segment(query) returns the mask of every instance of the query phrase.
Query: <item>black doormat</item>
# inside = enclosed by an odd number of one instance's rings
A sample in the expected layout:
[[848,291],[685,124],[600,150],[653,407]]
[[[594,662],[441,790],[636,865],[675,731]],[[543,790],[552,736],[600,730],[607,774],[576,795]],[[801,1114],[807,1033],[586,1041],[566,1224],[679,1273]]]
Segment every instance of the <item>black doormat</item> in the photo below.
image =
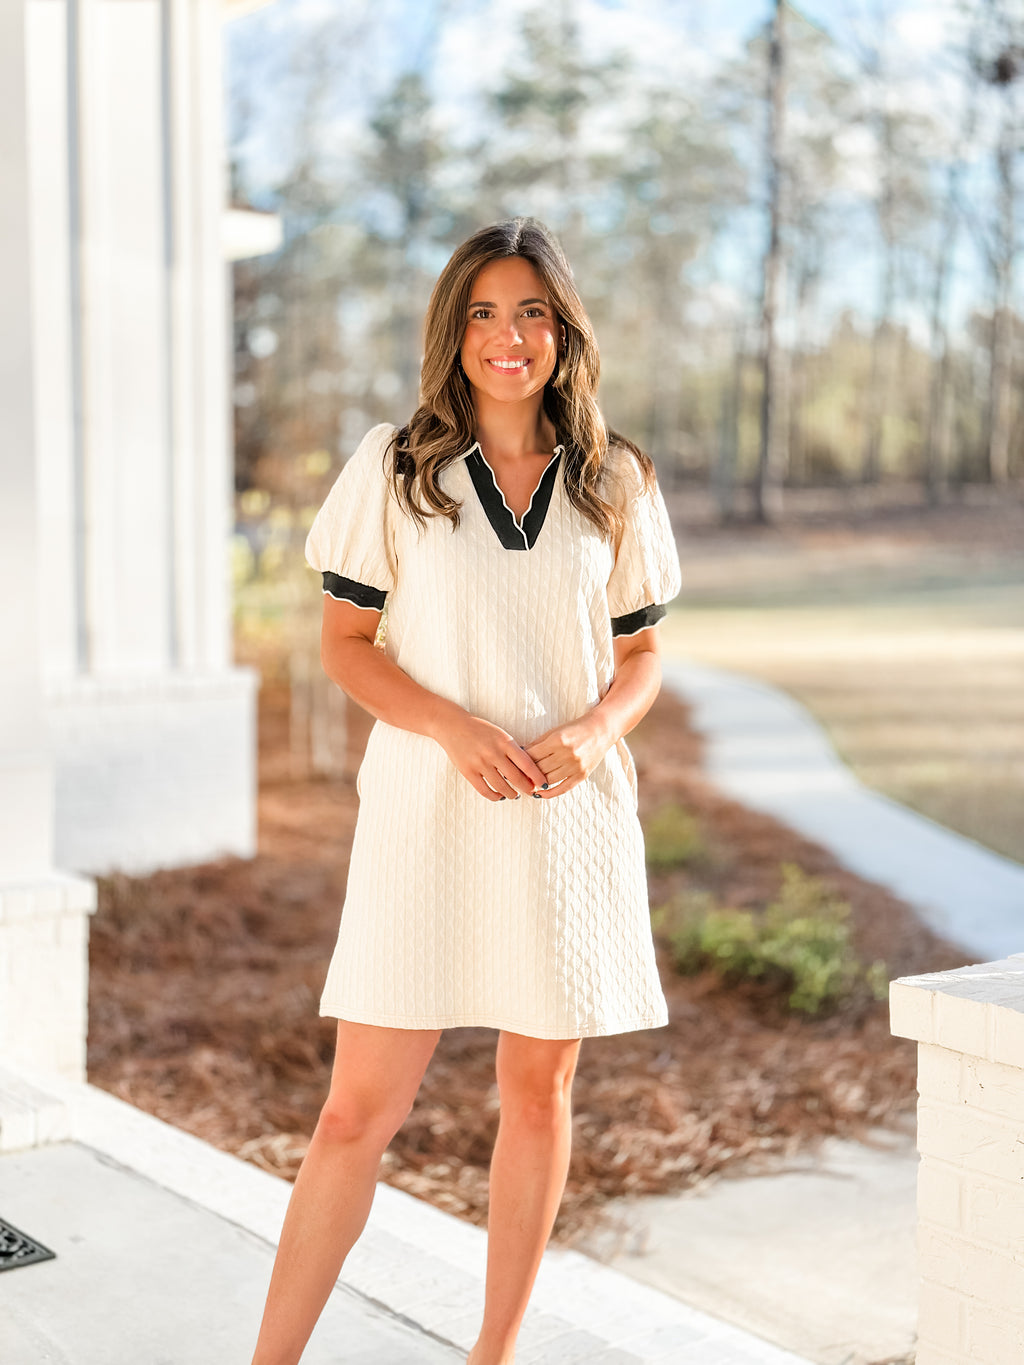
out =
[[55,1258],[55,1253],[5,1221],[0,1218],[0,1271]]

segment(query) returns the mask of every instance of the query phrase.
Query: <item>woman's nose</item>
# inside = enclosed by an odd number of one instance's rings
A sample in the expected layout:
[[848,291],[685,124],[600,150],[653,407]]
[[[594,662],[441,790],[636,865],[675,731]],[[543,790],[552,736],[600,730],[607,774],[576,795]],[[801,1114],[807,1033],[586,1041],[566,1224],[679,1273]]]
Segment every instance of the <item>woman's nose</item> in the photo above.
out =
[[517,320],[512,316],[503,320],[499,319],[496,325],[496,333],[499,339],[510,344],[515,344],[521,340],[521,335],[518,328]]

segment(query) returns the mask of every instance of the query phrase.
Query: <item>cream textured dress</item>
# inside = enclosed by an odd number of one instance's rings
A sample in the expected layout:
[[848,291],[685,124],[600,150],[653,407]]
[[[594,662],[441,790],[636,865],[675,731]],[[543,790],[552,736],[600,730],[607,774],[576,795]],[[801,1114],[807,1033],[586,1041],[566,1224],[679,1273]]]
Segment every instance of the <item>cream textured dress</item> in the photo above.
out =
[[[586,780],[560,798],[487,801],[460,775],[436,741],[378,721],[372,727],[357,783],[360,801],[340,930],[320,1003],[320,1014],[385,1026],[424,1029],[477,1025],[559,1040],[662,1026],[668,1018],[654,959],[634,767],[621,740]],[[507,507],[477,444],[441,473],[442,487],[461,503],[460,524],[434,516],[423,530],[399,507],[384,466],[394,426],[373,427],[344,467],[309,530],[305,557],[323,575],[324,591],[378,613],[387,600],[386,653],[417,682],[505,729],[524,747],[552,727],[580,716],[600,701],[614,677],[613,634],[632,634],[658,620],[681,586],[677,554],[661,493],[645,491],[634,459],[620,447],[610,451],[604,496],[625,511],[626,531],[616,546],[573,508],[563,487],[561,446],[556,450],[520,523]]]

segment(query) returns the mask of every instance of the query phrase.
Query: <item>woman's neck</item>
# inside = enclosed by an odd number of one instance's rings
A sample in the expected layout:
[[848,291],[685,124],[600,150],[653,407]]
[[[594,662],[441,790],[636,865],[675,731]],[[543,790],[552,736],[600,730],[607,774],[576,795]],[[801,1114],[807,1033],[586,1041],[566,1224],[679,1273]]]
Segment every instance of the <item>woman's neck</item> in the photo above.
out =
[[538,453],[552,454],[557,439],[554,426],[543,409],[541,395],[522,403],[498,403],[485,394],[474,393],[475,434],[486,454],[499,459],[515,459]]

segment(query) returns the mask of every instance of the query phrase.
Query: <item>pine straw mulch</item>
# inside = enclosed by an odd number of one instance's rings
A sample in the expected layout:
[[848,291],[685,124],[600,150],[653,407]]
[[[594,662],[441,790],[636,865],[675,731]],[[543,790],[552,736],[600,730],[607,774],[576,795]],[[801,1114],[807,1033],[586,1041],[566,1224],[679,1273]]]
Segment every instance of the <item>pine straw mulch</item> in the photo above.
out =
[[[318,995],[335,938],[356,809],[355,782],[296,779],[288,774],[288,693],[282,684],[266,684],[260,703],[259,855],[250,862],[232,858],[143,877],[104,878],[91,936],[89,1075],[92,1082],[182,1128],[288,1178],[294,1178],[325,1093],[332,1059],[335,1023],[317,1016]],[[710,972],[681,978],[658,946],[671,1019],[667,1028],[585,1041],[575,1082],[575,1154],[555,1236],[565,1242],[592,1225],[603,1204],[616,1195],[678,1191],[723,1173],[771,1170],[832,1134],[867,1138],[873,1125],[905,1129],[915,1101],[916,1045],[889,1033],[887,1004],[864,995],[831,1016],[814,1019],[789,1014],[782,996],[760,983],[726,987]],[[923,926],[902,901],[840,868],[829,854],[771,820],[719,795],[702,777],[700,740],[688,726],[688,708],[666,690],[630,740],[640,776],[642,818],[670,801],[694,813],[707,849],[698,868],[650,876],[652,905],[697,884],[735,907],[764,904],[778,891],[780,862],[791,861],[823,879],[849,902],[856,947],[865,961],[885,960],[890,977],[957,966],[963,954]],[[385,1158],[383,1179],[476,1223],[485,1222],[487,1170],[498,1118],[493,1072],[494,1032],[460,1028],[443,1034],[414,1109]],[[354,767],[369,725],[364,714],[351,707],[349,768]]]

